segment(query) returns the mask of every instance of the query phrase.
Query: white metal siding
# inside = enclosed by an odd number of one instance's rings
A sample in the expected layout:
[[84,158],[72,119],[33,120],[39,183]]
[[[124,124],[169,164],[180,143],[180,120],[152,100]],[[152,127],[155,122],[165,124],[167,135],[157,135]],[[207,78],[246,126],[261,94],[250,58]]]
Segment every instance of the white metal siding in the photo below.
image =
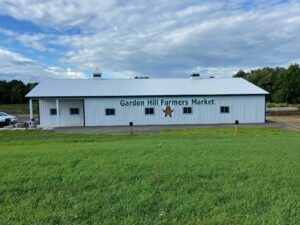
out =
[[[63,127],[70,126],[83,126],[84,124],[83,100],[73,99],[60,99],[59,102],[59,115],[60,119],[59,120],[60,124],[59,125]],[[50,109],[52,108],[56,108],[56,100],[54,99],[40,99],[39,101],[40,119],[40,124],[43,126],[49,127],[53,127],[57,126],[57,116],[55,115],[50,115]],[[70,108],[79,108],[79,114],[77,115],[70,115]]]
[[[209,96],[204,98],[209,99],[215,99],[215,105],[188,105],[186,106],[180,105],[170,106],[174,110],[171,117],[165,117],[163,110],[166,107],[161,105],[155,106],[128,106],[120,106],[120,100],[141,100],[146,102],[150,99],[180,100],[190,100],[194,98],[201,99],[205,97],[177,97],[155,98],[85,98],[85,122],[86,126],[102,126],[123,125],[127,125],[132,121],[136,125],[185,124],[213,124],[234,123],[236,119],[241,123],[265,123],[265,95],[248,96]],[[154,107],[155,111],[154,115],[145,115],[145,107]],[[116,113],[115,115],[107,116],[105,114],[105,108],[114,108]],[[220,113],[220,106],[230,106],[230,111],[228,114],[224,113],[225,114]],[[183,107],[192,107],[192,114],[189,115],[183,114]]]

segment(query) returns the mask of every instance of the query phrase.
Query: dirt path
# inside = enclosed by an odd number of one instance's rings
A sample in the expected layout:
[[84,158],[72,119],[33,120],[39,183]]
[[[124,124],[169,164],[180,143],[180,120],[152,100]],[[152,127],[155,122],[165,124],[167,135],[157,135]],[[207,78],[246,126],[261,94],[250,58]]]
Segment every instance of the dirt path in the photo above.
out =
[[300,115],[289,115],[285,116],[269,116],[268,115],[267,120],[281,123],[283,124],[285,129],[296,131],[300,131]]

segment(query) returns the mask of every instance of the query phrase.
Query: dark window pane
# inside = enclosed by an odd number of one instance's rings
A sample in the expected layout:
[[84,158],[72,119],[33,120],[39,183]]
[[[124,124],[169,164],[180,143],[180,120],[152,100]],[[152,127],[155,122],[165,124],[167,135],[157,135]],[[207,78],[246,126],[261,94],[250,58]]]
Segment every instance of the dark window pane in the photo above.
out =
[[145,113],[146,115],[150,115],[154,114],[154,108],[145,108]]
[[50,111],[50,115],[57,115],[57,111],[56,108],[51,108]]
[[184,107],[183,109],[183,113],[186,114],[191,114],[192,112],[192,107]]
[[229,106],[221,106],[220,108],[220,112],[223,113],[229,113]]
[[79,114],[79,108],[70,108],[70,113],[71,115],[75,115]]
[[105,114],[108,115],[115,115],[115,109],[109,108],[105,110]]

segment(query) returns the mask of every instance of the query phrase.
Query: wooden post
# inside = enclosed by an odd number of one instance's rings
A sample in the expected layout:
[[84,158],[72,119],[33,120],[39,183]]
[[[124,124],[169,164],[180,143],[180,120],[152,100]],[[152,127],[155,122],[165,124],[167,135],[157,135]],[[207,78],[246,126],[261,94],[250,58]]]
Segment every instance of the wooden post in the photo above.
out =
[[130,132],[131,136],[133,133],[133,122],[129,122]]
[[235,122],[235,135],[238,135],[238,129],[239,121],[237,119]]

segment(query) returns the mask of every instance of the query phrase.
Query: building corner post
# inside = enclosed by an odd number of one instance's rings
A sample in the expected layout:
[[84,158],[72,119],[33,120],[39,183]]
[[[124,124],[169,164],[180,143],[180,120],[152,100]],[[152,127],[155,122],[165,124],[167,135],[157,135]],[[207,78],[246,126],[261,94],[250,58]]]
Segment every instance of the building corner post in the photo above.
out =
[[56,99],[56,126],[59,127],[60,127],[60,120],[59,113],[60,115],[59,103],[59,99]]

